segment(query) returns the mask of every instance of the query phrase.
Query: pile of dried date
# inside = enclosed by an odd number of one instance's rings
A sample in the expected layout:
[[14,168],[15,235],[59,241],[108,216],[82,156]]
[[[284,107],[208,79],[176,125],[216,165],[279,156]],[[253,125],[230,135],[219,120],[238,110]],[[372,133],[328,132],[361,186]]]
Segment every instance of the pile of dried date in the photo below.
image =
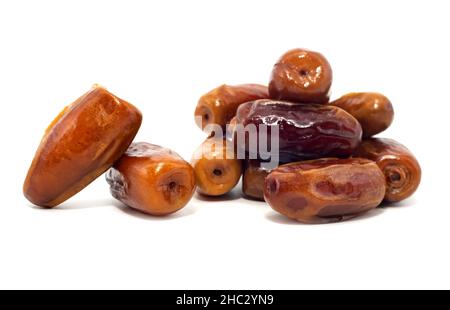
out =
[[171,214],[184,207],[191,199],[196,189],[201,195],[220,196],[232,190],[243,176],[243,191],[246,197],[266,201],[274,210],[303,223],[327,223],[351,218],[380,205],[381,201],[396,202],[412,195],[420,183],[421,171],[417,161],[407,148],[393,140],[372,137],[386,129],[392,122],[394,113],[390,101],[383,95],[376,93],[351,93],[329,103],[332,72],[329,63],[321,54],[303,49],[295,49],[284,54],[274,66],[269,87],[253,84],[234,86],[222,85],[201,97],[195,111],[196,123],[210,135],[195,153],[190,164],[170,149],[144,142],[133,142],[142,122],[142,114],[135,106],[97,85],[64,109],[47,128],[28,171],[23,187],[24,196],[33,204],[47,208],[55,207],[75,195],[105,172],[112,196],[131,208],[156,216]]
[[[201,97],[195,111],[196,123],[211,135],[201,148],[203,156],[196,156],[192,162],[197,180],[199,192],[206,195],[223,195],[237,185],[243,168],[242,190],[246,197],[265,201],[275,210],[288,217],[304,223],[321,223],[336,222],[354,217],[378,206],[383,202],[397,202],[412,195],[420,183],[421,171],[418,162],[408,149],[393,139],[371,138],[388,128],[393,121],[394,111],[391,102],[380,93],[350,93],[329,103],[329,95],[332,82],[332,69],[326,58],[319,53],[303,49],[293,49],[284,54],[273,67],[269,86],[250,84],[234,86],[222,85]],[[225,138],[216,131],[217,124],[226,133]],[[256,132],[251,136],[250,125]],[[272,141],[277,141],[275,150]],[[272,149],[262,147],[271,145]],[[277,140],[273,140],[275,133]]]

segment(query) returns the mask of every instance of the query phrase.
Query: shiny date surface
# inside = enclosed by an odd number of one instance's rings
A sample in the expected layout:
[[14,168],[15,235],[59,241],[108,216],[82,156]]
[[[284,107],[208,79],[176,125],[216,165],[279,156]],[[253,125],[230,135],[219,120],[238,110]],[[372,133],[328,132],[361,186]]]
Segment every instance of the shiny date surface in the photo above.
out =
[[275,169],[266,177],[264,192],[265,199],[273,209],[288,217],[304,223],[324,223],[340,221],[351,218],[378,206],[385,196],[385,183],[383,174],[374,162],[366,159],[356,158],[347,159],[325,158],[316,160],[299,162],[283,165]]
[[354,153],[355,156],[363,157],[375,161],[385,175],[387,187],[385,200],[389,202],[397,202],[405,199],[411,196],[418,188],[421,180],[421,168],[418,161],[408,148],[393,139],[381,138],[373,138],[369,139],[364,139]]
[[356,118],[360,123],[362,127],[364,137],[371,137],[387,129],[392,123],[394,116],[394,110],[392,105],[388,98],[379,93],[374,93],[369,92],[365,93],[349,93],[330,103],[330,104],[343,109]]
[[259,99],[269,98],[267,86],[256,84],[245,84],[232,86],[224,84],[212,90],[201,97],[198,102],[195,111],[196,122],[199,127],[204,130],[207,125],[215,124],[221,126],[224,131],[225,127],[235,115],[238,108],[242,103]]
[[[362,130],[360,125],[356,119],[342,109],[333,106],[313,104],[298,104],[281,101],[267,100],[259,100],[243,104],[239,107],[236,117],[236,124],[245,127],[253,124],[258,132],[257,139],[258,144],[263,143],[270,145],[274,126],[278,126],[279,140],[279,158],[281,162],[290,162],[298,160],[325,157],[349,157],[361,141]],[[251,136],[240,140],[236,137],[239,133],[239,127],[235,126],[233,137],[238,147],[243,148],[251,155],[255,155],[251,147]],[[267,141],[261,141],[259,133],[260,130],[268,130]],[[262,151],[258,148],[257,152]]]
[[273,68],[269,85],[269,90],[270,98],[280,100],[286,100],[301,103],[327,103],[329,99],[329,93],[332,82],[332,70],[330,65],[326,58],[320,53],[304,49],[297,48],[289,51],[282,55]]
[[140,142],[131,144],[126,153],[114,165],[106,174],[106,180],[110,186],[110,191],[112,196],[132,208],[148,214],[160,216],[170,214],[182,208],[189,202],[196,188],[196,184],[194,172],[192,167],[176,153],[169,149],[148,143]]
[[128,148],[138,131],[142,121],[142,114],[136,107],[124,100],[119,98],[99,85],[95,84],[93,88],[63,110],[54,120],[47,129],[34,157],[23,185],[23,192],[26,198],[34,204],[43,207],[54,207],[62,203],[79,192],[114,164]]

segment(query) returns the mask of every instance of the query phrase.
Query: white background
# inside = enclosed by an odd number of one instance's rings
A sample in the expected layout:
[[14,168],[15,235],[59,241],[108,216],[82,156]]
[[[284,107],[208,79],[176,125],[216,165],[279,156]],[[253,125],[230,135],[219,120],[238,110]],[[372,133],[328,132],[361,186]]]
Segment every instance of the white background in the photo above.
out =
[[[122,1],[0,1],[0,89],[1,125],[0,288],[120,289],[182,289],[421,288],[450,288],[450,272],[448,178],[449,89],[450,51],[449,38],[450,20],[446,1]],[[31,206],[21,194],[22,182],[44,129],[62,108],[88,90],[93,83],[100,83],[114,93],[138,106],[144,114],[144,123],[136,139],[170,147],[188,159],[205,136],[194,124],[193,112],[199,96],[220,84],[267,83],[272,65],[283,52],[294,47],[304,47],[322,52],[329,60],[334,70],[333,99],[349,91],[377,91],[386,94],[395,104],[395,124],[381,136],[396,138],[415,153],[423,168],[422,184],[414,196],[395,207],[378,209],[359,219],[331,225],[301,225],[284,219],[264,204],[241,199],[239,187],[224,201],[206,201],[196,197],[181,212],[166,218],[154,218],[129,210],[112,199],[103,177],[55,210],[44,210]]]

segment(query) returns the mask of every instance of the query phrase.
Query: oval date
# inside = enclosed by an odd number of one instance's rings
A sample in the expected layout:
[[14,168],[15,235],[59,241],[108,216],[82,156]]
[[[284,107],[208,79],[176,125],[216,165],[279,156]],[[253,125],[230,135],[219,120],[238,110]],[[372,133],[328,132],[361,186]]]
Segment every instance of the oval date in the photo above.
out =
[[264,198],[272,208],[282,214],[297,221],[307,223],[325,223],[342,221],[354,217],[379,205],[384,198],[386,186],[383,174],[374,161],[360,158],[343,159],[331,158],[299,162],[283,165],[273,170],[265,179]]
[[143,142],[131,144],[127,151],[114,165],[106,174],[106,180],[109,185],[112,196],[126,205],[134,209],[151,215],[160,216],[171,214],[184,207],[189,201],[194,193],[196,186],[196,182],[193,168],[175,152],[169,149],[156,145]]
[[384,174],[387,186],[385,200],[389,202],[397,202],[405,199],[411,196],[417,189],[420,183],[421,177],[421,168],[419,163],[411,151],[401,144],[393,139],[381,138],[373,138],[369,139],[364,139],[355,152],[355,156],[366,158],[375,161]]
[[392,105],[388,98],[379,93],[372,93],[350,93],[330,103],[332,105],[343,109],[356,118],[362,126],[363,132],[363,137],[371,137],[387,129],[392,123],[394,116],[394,110]]
[[[362,134],[362,130],[358,121],[348,113],[340,108],[328,105],[310,104],[298,104],[281,101],[267,100],[262,99],[243,104],[238,109],[236,117],[236,123],[246,130],[248,125],[253,125],[257,132],[255,136],[247,135],[239,140],[238,135],[243,136],[239,130],[239,126],[235,126],[233,137],[238,148],[244,148],[251,158],[258,158],[267,159],[268,154],[262,154],[264,148],[259,147],[262,145],[273,146],[271,142],[276,138],[274,129],[277,125],[279,158],[280,162],[290,162],[307,159],[312,159],[324,157],[349,157],[360,143]],[[267,132],[264,142],[264,135],[260,135],[263,129]],[[274,157],[274,149],[270,148],[270,155]],[[255,143],[251,139],[257,140],[257,148],[253,147]]]
[[197,124],[203,131],[207,125],[212,124],[220,125],[224,131],[226,126],[235,115],[236,111],[240,104],[250,101],[261,99],[269,98],[267,86],[256,84],[245,84],[233,86],[224,84],[212,90],[201,97],[198,102],[195,113]]

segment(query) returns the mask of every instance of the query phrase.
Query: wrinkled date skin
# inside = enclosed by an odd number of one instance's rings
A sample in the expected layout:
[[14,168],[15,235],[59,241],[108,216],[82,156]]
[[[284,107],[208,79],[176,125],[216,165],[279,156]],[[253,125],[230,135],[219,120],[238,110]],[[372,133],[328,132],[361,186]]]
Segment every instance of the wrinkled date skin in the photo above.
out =
[[268,89],[266,86],[255,84],[243,84],[234,86],[226,85],[222,85],[214,89],[201,97],[198,102],[195,112],[195,117],[200,117],[202,121],[199,123],[197,120],[197,124],[201,129],[210,124],[216,124],[221,126],[224,131],[226,126],[235,115],[236,111],[240,104],[250,101],[269,98]]
[[317,103],[321,104],[329,102],[329,93],[332,82],[332,70],[330,65],[324,56],[319,53],[303,49],[293,49],[284,54],[278,61],[273,68],[269,85],[269,90],[270,98],[278,100],[284,100],[303,103]]
[[54,207],[73,196],[102,174],[116,162],[130,145],[141,125],[142,116],[139,110],[129,103],[115,96],[100,86],[94,86],[91,90],[64,109],[48,127],[38,148],[23,185],[23,191],[26,198],[34,204],[43,207]]
[[356,158],[347,159],[326,158],[322,159],[300,162],[283,165],[273,170],[265,179],[264,198],[274,210],[292,219],[305,223],[325,223],[342,221],[354,217],[378,206],[385,196],[385,183],[383,174],[374,162],[366,159]]
[[383,138],[372,138],[363,140],[355,152],[355,156],[362,157],[375,161],[385,176],[387,187],[385,200],[389,202],[397,202],[405,199],[411,196],[417,189],[420,183],[421,177],[421,168],[417,160],[411,152],[406,147],[394,140]]
[[[260,125],[266,125],[269,133],[266,145],[271,145],[270,139],[272,132],[271,127],[279,125],[279,158],[281,162],[290,162],[298,160],[326,157],[346,157],[351,156],[361,140],[362,131],[360,125],[356,119],[342,109],[329,105],[307,104],[299,104],[270,100],[259,100],[246,103],[239,107],[236,117],[236,123],[245,126],[251,124],[255,125],[258,131],[261,129]],[[236,138],[239,131],[235,129],[234,137],[237,147],[244,147],[246,151],[253,155],[250,148],[249,137],[240,141]],[[262,142],[258,133],[258,144]],[[262,156],[257,157],[267,159]]]
[[242,172],[242,160],[237,159],[234,150],[230,145],[226,143],[226,139],[209,138],[202,143],[202,144],[196,151],[193,156],[191,163],[194,169],[198,186],[197,191],[201,194],[209,196],[218,196],[226,194],[234,188],[240,179]]
[[392,105],[388,98],[381,94],[368,92],[366,93],[349,93],[330,103],[332,105],[343,109],[356,118],[360,122],[363,132],[363,137],[367,138],[375,135],[387,129],[392,123],[394,116],[394,110]]
[[246,197],[257,200],[264,201],[264,187],[265,177],[269,174],[271,170],[263,167],[259,160],[245,160],[244,164],[244,168],[242,184],[242,190]]
[[132,144],[127,151],[113,167],[106,173],[106,179],[109,185],[112,196],[132,208],[151,215],[161,216],[170,214],[184,207],[189,201],[193,195],[196,185],[194,172],[192,167],[176,153],[166,148],[151,144],[142,142]]

